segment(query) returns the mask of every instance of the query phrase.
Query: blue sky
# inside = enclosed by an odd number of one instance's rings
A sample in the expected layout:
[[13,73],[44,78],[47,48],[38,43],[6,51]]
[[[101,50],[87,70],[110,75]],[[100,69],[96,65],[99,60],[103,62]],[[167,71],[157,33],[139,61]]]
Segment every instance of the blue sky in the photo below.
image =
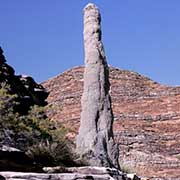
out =
[[82,30],[83,32],[83,21],[82,8],[89,2],[95,3],[101,11],[102,19],[103,40],[105,48],[108,63],[116,67],[123,69],[132,70],[149,77],[158,82],[168,85],[180,85],[180,1],[178,0],[101,0],[88,1],[86,0],[21,0],[2,0],[0,8],[0,21],[1,25],[0,32],[0,44],[4,50],[7,62],[15,68],[17,74],[28,74],[34,77],[39,82],[46,80],[69,69],[74,66],[82,65],[84,62],[83,39]]

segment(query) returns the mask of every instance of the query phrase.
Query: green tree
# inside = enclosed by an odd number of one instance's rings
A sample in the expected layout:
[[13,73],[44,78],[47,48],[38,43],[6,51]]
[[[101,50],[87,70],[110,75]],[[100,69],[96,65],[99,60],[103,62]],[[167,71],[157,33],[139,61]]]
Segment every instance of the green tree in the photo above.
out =
[[2,83],[0,91],[0,143],[6,145],[14,147],[26,152],[36,163],[42,166],[59,165],[72,165],[74,162],[72,158],[74,153],[71,153],[71,148],[69,140],[65,139],[66,130],[64,127],[60,126],[57,128],[54,123],[47,118],[44,111],[44,107],[41,107],[37,105],[32,106],[29,111],[27,115],[21,115],[17,113],[19,112],[14,112],[15,106],[18,105],[17,99],[17,95],[11,95],[9,92],[10,87]]

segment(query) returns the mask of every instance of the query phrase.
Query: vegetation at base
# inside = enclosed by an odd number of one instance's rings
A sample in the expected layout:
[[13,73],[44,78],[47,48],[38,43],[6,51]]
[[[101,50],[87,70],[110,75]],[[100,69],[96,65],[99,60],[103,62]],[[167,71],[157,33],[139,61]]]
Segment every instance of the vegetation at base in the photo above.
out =
[[64,166],[70,166],[74,165],[73,154],[71,150],[71,142],[65,138],[66,130],[63,126],[56,127],[54,123],[47,118],[44,111],[44,107],[38,106],[36,105],[32,106],[27,114],[23,115],[18,114],[18,112],[14,112],[15,107],[18,105],[17,98],[17,94],[9,94],[10,90],[9,86],[5,84],[1,84],[0,95],[0,144],[8,146],[17,148],[23,151],[39,166],[55,166],[59,165]]
[[121,171],[128,174],[135,173],[134,169],[129,165],[125,164],[126,163],[122,163],[120,160],[120,165]]

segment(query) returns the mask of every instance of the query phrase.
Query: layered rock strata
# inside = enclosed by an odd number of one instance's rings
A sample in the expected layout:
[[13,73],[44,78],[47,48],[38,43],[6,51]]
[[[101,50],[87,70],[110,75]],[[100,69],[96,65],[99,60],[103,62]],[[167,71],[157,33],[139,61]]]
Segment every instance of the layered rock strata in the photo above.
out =
[[[150,179],[169,180],[178,180],[180,176],[180,124],[180,87],[173,87],[162,85],[152,80],[137,73],[112,67],[109,67],[110,72],[109,74],[111,86],[111,94],[114,117],[114,125],[113,123],[115,137],[119,143],[120,149],[120,161],[122,165],[121,168],[131,172],[135,172]],[[81,106],[80,101],[83,90],[83,79],[84,67],[75,67],[43,83],[44,86],[50,93],[48,97],[48,102],[51,108],[47,109],[47,112],[50,119],[63,123],[67,128],[72,129],[67,136],[73,139],[79,131]]]
[[73,167],[71,168],[53,167],[51,168],[44,168],[44,170],[48,173],[33,173],[13,172],[0,172],[0,179],[2,180],[6,179],[7,180],[19,180],[21,179],[26,180],[24,179],[31,180],[35,179],[38,180],[86,180],[144,180],[133,174],[126,174],[121,172],[116,169],[100,167]]
[[87,161],[88,164],[97,166],[114,167],[119,168],[118,163],[118,150],[117,146],[114,141],[112,125],[113,123],[113,115],[111,105],[111,101],[109,93],[110,84],[109,83],[109,72],[104,51],[103,46],[101,39],[101,28],[100,23],[101,17],[98,8],[93,4],[88,4],[84,10],[84,36],[85,58],[84,86],[82,100],[82,104],[81,121],[80,126],[79,133],[77,137],[77,151],[80,156]]

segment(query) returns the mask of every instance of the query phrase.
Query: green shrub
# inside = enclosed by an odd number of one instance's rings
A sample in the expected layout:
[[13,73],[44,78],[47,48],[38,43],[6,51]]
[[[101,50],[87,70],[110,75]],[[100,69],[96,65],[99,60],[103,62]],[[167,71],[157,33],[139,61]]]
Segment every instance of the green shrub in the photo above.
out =
[[11,95],[9,92],[9,87],[1,84],[0,95],[0,143],[15,147],[21,150],[26,152],[34,161],[34,162],[40,166],[55,166],[59,165],[68,166],[74,164],[73,157],[74,156],[71,150],[71,142],[64,138],[68,130],[62,126],[56,127],[55,123],[54,123],[47,118],[44,111],[44,107],[42,107],[35,105],[30,108],[29,112],[25,115],[21,115],[16,112],[14,112],[14,108],[17,104],[16,99],[17,101],[17,95]]
[[134,168],[131,166],[127,164],[120,162],[120,167],[122,172],[129,174],[130,173],[135,173]]
[[42,167],[45,166],[74,166],[75,164],[75,163],[73,159],[73,154],[71,151],[71,147],[69,146],[68,145],[69,142],[61,139],[57,142],[48,142],[50,141],[42,142],[40,143],[30,147],[31,148],[27,151],[27,155],[33,159],[34,159],[37,164]]

